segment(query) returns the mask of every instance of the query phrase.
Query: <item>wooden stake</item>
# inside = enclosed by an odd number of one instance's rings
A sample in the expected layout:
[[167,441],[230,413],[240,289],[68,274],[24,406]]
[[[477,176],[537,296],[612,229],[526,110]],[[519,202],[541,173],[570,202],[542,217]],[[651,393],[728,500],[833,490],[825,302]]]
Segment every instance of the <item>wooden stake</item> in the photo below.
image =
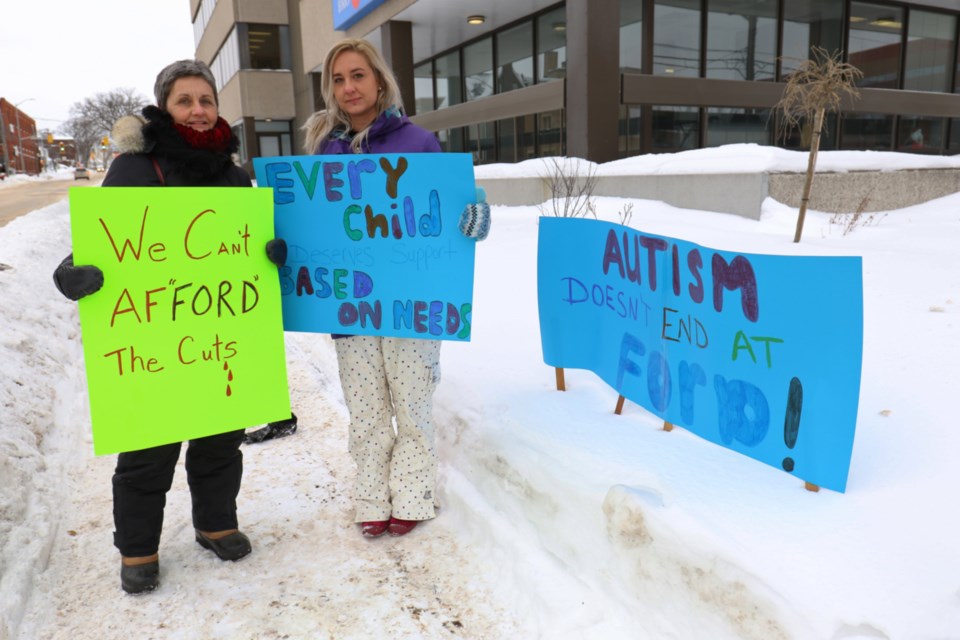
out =
[[615,410],[615,415],[621,415],[622,411],[624,405],[625,397],[619,394]]
[[805,482],[805,489],[812,492],[819,492],[820,488],[818,485],[813,484],[809,482]]
[[555,368],[556,374],[556,385],[558,391],[566,391],[565,387],[564,372],[563,368]]
[[669,432],[673,430],[674,426],[674,425],[666,421],[664,421],[663,428],[664,431]]

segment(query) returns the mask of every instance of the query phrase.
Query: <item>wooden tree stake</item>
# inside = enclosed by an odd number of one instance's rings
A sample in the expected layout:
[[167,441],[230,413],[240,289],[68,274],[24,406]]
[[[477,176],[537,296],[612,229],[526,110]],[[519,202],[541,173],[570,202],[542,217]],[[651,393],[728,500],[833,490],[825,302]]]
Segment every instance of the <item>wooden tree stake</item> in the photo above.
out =
[[819,492],[820,488],[819,486],[809,482],[805,482],[805,489],[812,492]]
[[621,415],[622,411],[624,405],[625,397],[619,394],[615,410],[615,415]]
[[566,391],[565,387],[564,372],[563,368],[555,368],[556,376],[556,386],[558,391]]
[[669,432],[673,430],[674,426],[671,422],[664,421],[663,428],[664,431]]

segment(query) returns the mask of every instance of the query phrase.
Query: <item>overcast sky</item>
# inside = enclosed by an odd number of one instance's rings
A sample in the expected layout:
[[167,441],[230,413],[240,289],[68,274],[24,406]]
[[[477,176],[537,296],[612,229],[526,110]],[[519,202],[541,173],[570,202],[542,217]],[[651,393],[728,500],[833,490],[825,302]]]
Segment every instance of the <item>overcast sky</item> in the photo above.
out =
[[159,70],[174,60],[193,57],[195,52],[189,0],[28,0],[18,2],[3,0],[2,19],[0,23],[0,95],[13,104],[20,104],[21,111],[36,120],[38,129],[56,129],[68,118],[71,105],[95,94],[125,87],[132,88],[152,102],[154,81]]

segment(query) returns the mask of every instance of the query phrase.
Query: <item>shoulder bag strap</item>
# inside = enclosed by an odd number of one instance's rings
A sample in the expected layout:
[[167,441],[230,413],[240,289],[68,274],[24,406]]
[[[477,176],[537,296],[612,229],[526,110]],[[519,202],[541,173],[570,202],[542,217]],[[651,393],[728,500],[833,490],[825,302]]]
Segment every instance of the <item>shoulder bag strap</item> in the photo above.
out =
[[149,157],[162,186],[166,186],[166,182],[161,168],[155,156],[150,153]]

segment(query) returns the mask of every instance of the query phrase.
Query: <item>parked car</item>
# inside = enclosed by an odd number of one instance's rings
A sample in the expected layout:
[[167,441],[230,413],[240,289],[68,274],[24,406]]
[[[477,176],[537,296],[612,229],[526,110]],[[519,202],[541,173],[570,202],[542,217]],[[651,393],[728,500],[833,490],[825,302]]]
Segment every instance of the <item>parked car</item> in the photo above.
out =
[[85,167],[81,166],[75,168],[74,172],[74,176],[75,180],[84,179],[90,180],[88,171]]

